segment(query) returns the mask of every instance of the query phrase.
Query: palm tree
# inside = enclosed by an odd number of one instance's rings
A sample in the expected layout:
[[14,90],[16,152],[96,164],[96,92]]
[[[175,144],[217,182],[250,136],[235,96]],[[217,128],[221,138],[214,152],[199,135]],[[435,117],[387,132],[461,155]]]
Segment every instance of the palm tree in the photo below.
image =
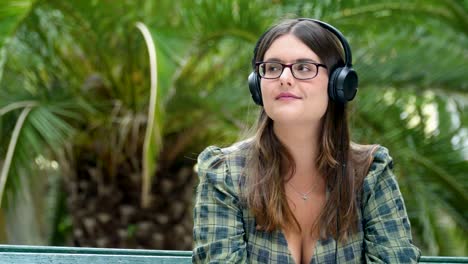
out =
[[[29,162],[39,156],[60,161],[60,170],[65,176],[66,187],[71,194],[68,200],[70,208],[78,220],[74,221],[76,245],[93,245],[81,240],[80,233],[91,225],[96,224],[95,217],[88,217],[88,212],[96,212],[96,208],[87,209],[83,204],[95,205],[107,201],[111,204],[104,208],[118,212],[112,199],[106,199],[110,191],[119,201],[133,199],[135,193],[139,202],[139,188],[127,191],[132,197],[120,197],[113,187],[121,185],[135,187],[130,176],[139,174],[141,167],[142,140],[144,136],[146,119],[144,110],[149,82],[144,77],[148,68],[146,52],[134,54],[127,53],[123,61],[104,50],[109,47],[115,51],[135,49],[145,51],[144,42],[135,26],[136,14],[119,24],[122,31],[120,35],[113,32],[110,25],[96,19],[110,9],[105,6],[94,6],[98,12],[86,13],[89,4],[72,6],[58,1],[41,1],[18,30],[6,68],[2,91],[2,122],[6,131],[11,131],[11,124],[19,124],[15,149],[9,172],[9,185],[14,184],[26,173],[19,168],[34,172],[38,170],[36,164]],[[114,5],[116,11],[125,12],[126,4]],[[100,220],[105,222],[115,217],[101,213]],[[110,246],[109,239],[96,240],[102,246]],[[111,24],[122,17],[106,19]],[[19,116],[14,107],[25,110]],[[139,210],[126,206],[125,212]],[[89,184],[96,188],[85,189]],[[161,81],[167,79],[163,72]],[[125,36],[130,31],[130,40]],[[164,66],[171,67],[170,61]],[[69,25],[79,25],[76,29]],[[95,199],[85,200],[96,195]]]
[[[414,1],[410,3],[387,3],[383,1],[367,1],[312,3],[301,1],[266,3],[262,1],[158,1],[158,5],[145,1],[107,4],[99,1],[88,3],[69,3],[53,0],[37,2],[17,31],[8,52],[0,93],[1,125],[3,154],[16,124],[22,123],[8,176],[7,191],[17,190],[21,179],[39,175],[39,164],[49,164],[48,170],[53,170],[56,161],[68,195],[67,203],[73,224],[73,244],[84,246],[140,247],[189,249],[191,245],[191,200],[195,177],[192,170],[197,153],[207,144],[228,144],[236,139],[239,131],[251,123],[255,111],[245,84],[253,44],[262,31],[280,16],[303,16],[320,18],[340,28],[352,43],[355,64],[361,79],[359,98],[352,104],[355,139],[361,142],[376,142],[389,147],[396,162],[398,176],[412,222],[416,241],[425,254],[467,254],[462,235],[467,233],[466,196],[466,114],[462,111],[466,101],[466,29],[466,5],[452,1]],[[135,26],[136,21],[142,21],[150,28],[157,47],[159,74],[157,106],[154,127],[163,144],[152,144],[154,151],[144,157],[153,157],[152,191],[147,197],[148,204],[141,203],[144,145],[150,94],[149,67],[145,41]],[[32,162],[43,156],[43,162]],[[55,222],[65,223],[57,216]]]

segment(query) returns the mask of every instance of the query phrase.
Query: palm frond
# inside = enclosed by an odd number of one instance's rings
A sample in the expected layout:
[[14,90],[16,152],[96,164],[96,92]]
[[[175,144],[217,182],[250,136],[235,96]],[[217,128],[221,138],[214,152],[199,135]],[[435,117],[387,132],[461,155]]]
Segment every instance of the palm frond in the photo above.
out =
[[0,7],[0,82],[2,78],[4,64],[6,59],[6,52],[4,47],[8,40],[14,33],[21,21],[25,18],[32,8],[34,0],[5,0]]
[[10,168],[12,164],[14,154],[18,141],[19,136],[23,127],[25,120],[32,108],[28,107],[23,109],[17,121],[13,130],[8,148],[4,162],[2,168],[0,175],[0,205],[2,204],[2,200],[7,180],[10,173]]

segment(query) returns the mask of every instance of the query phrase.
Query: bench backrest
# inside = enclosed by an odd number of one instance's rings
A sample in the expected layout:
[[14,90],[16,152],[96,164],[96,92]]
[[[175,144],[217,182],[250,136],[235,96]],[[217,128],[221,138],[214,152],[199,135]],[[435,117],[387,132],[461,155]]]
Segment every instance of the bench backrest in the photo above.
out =
[[35,246],[22,246],[0,245],[0,264],[23,264],[27,263],[68,264],[108,264],[112,263],[127,264],[132,264],[136,263],[143,264],[180,264],[191,263],[191,251],[181,251],[149,250],[127,249],[84,248],[74,247],[57,247]]
[[[132,264],[136,263],[143,264],[180,264],[191,263],[191,251],[155,250],[119,249],[89,248],[67,247],[28,246],[27,246],[0,245],[0,264],[32,264],[36,263],[59,264],[107,264],[111,263],[128,264]],[[422,256],[419,263],[444,263],[448,264],[461,263],[468,263],[468,257],[450,257],[428,256]]]

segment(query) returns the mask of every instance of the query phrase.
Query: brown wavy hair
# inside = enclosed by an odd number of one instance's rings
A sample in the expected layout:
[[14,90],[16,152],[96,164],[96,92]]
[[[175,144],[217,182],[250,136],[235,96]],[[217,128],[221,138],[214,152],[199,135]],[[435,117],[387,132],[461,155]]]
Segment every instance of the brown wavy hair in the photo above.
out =
[[[320,174],[323,175],[329,195],[325,205],[313,228],[312,232],[322,231],[318,234],[323,238],[330,236],[343,241],[351,234],[358,231],[359,196],[361,192],[363,180],[369,169],[372,158],[373,147],[351,143],[348,125],[346,105],[330,101],[322,122],[318,151],[319,155],[315,161]],[[291,178],[295,170],[295,162],[287,149],[279,140],[273,130],[273,123],[262,107],[258,120],[246,167],[246,186],[243,195],[246,205],[254,213],[258,229],[269,231],[281,228],[292,228],[301,229],[288,204],[284,186],[284,182]],[[329,70],[343,64],[343,51],[339,41],[332,33],[312,21],[285,20],[264,33],[257,43],[252,62],[253,68],[256,61],[262,61],[266,51],[278,37],[288,34],[292,34],[298,38],[319,56]],[[337,229],[337,216],[340,224],[339,235]],[[346,163],[346,167],[340,166]],[[346,174],[342,173],[346,168]]]

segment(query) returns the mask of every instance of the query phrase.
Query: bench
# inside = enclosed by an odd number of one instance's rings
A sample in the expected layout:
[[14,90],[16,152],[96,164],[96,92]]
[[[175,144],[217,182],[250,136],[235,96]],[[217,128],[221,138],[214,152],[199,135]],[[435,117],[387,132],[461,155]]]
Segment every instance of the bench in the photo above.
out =
[[[0,264],[105,264],[113,263],[126,264],[180,264],[191,263],[191,251],[161,250],[114,249],[96,248],[62,247],[34,246],[26,246],[0,245]],[[420,263],[445,263],[449,264],[456,263],[468,263],[468,257],[421,256]]]

